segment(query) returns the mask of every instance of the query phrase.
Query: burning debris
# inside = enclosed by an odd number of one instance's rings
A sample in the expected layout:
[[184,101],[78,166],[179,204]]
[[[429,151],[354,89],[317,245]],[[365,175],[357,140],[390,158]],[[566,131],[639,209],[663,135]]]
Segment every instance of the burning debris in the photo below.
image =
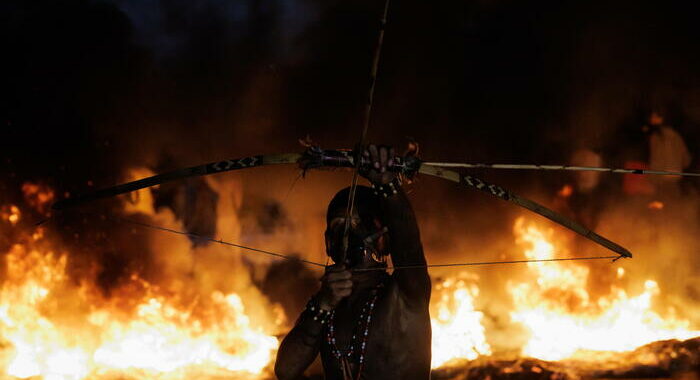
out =
[[695,380],[700,378],[700,337],[684,341],[674,340],[654,342],[638,348],[632,351],[619,353],[601,352],[590,353],[596,356],[596,360],[576,360],[548,361],[530,358],[525,358],[510,360],[499,360],[491,358],[482,358],[459,366],[439,369],[433,372],[433,379],[440,380],[485,379],[500,380],[547,380],[610,379],[672,379]]

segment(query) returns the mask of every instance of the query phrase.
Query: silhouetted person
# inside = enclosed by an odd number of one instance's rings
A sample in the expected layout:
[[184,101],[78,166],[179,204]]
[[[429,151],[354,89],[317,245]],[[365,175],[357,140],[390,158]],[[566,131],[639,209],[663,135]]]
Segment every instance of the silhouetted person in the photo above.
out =
[[[431,287],[416,220],[408,199],[394,173],[385,169],[392,164],[393,149],[371,146],[364,154],[373,161],[373,169],[362,173],[373,184],[373,188],[358,186],[347,247],[347,256],[343,262],[345,222],[349,189],[341,190],[331,201],[327,212],[326,251],[336,264],[329,267],[322,279],[321,289],[312,299],[280,346],[275,365],[275,373],[282,380],[299,378],[320,352],[326,379],[429,379],[431,358],[431,329],[428,309]],[[397,269],[390,275],[386,272],[386,258],[390,255],[393,266],[418,266],[413,268]]]
[[[609,187],[601,183],[601,173],[596,171],[575,171],[570,173],[574,184],[559,191],[556,206],[563,212],[567,213],[573,218],[589,228],[594,228],[598,222],[599,216],[605,206],[610,191]],[[604,166],[601,155],[590,149],[581,148],[574,151],[569,158],[568,164],[572,166],[591,167],[600,167]]]
[[[649,156],[649,168],[652,170],[662,170],[667,171],[680,172],[687,168],[691,162],[691,156],[683,139],[679,133],[671,127],[665,124],[663,114],[659,111],[652,111],[649,117],[647,125],[643,126],[644,133],[648,136]],[[655,176],[650,179],[655,186],[655,193],[662,196],[669,197],[677,195],[679,191],[679,186],[680,176]]]

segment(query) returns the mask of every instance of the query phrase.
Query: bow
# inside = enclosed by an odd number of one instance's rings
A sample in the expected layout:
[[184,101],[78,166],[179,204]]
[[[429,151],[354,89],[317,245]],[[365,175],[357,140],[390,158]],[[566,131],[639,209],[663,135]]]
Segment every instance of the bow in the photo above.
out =
[[[82,203],[126,193],[176,180],[268,165],[289,164],[298,164],[304,174],[309,169],[328,167],[342,167],[354,169],[348,203],[343,246],[346,253],[348,244],[348,235],[360,168],[370,165],[361,155],[365,142],[370,121],[379,62],[390,0],[385,0],[378,36],[373,57],[370,75],[370,85],[365,109],[362,133],[356,150],[324,150],[315,146],[307,146],[307,150],[301,154],[295,153],[252,156],[209,163],[160,174],[59,201],[52,206],[54,210],[62,210],[76,206]],[[532,211],[557,223],[618,254],[615,259],[633,257],[628,250],[588,229],[580,224],[534,201],[522,197],[497,185],[489,183],[471,175],[467,175],[445,168],[445,166],[459,166],[459,164],[423,162],[412,154],[405,157],[396,157],[391,169],[410,179],[418,173],[445,179],[484,192]],[[284,255],[213,239],[208,239],[216,242],[276,256],[290,258]],[[181,232],[148,225],[144,226],[177,233]],[[486,264],[494,264],[490,263],[466,263],[463,265]],[[322,264],[307,262],[311,264],[322,266]]]
[[[310,169],[331,168],[352,168],[365,167],[372,164],[352,150],[324,150],[316,146],[311,146],[302,153],[294,153],[251,156],[214,162],[160,174],[58,201],[51,206],[55,210],[64,210],[75,207],[86,202],[107,198],[182,179],[270,165],[295,164],[299,166],[303,173]],[[534,201],[518,195],[500,186],[483,180],[474,176],[465,174],[423,161],[414,156],[395,157],[395,163],[390,169],[412,179],[417,173],[444,179],[483,192],[512,203],[545,217],[618,254],[618,258],[631,258],[632,254],[627,249],[572,220]]]

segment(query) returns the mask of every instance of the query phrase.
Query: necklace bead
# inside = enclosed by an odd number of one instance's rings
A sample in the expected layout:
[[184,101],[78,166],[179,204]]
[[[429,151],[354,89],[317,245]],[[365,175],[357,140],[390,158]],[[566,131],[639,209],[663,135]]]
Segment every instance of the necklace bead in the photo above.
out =
[[[353,332],[351,341],[347,348],[343,350],[336,346],[335,327],[335,310],[331,311],[328,320],[327,336],[326,339],[330,347],[330,350],[334,357],[340,361],[343,357],[351,358],[356,354],[359,364],[363,364],[367,345],[368,335],[375,304],[378,297],[378,291],[384,284],[380,284],[373,292],[372,296],[368,299],[361,312],[357,322],[356,330],[358,330],[362,339],[361,344],[358,345],[357,338],[358,334]],[[360,347],[360,352],[356,352],[356,347]]]

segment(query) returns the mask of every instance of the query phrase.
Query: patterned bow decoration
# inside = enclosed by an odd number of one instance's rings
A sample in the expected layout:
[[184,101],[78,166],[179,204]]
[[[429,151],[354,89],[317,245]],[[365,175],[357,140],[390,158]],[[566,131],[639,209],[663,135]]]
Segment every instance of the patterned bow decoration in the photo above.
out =
[[[64,210],[75,207],[86,202],[107,198],[166,183],[187,178],[269,165],[296,164],[304,171],[321,168],[356,168],[370,165],[365,159],[350,150],[324,150],[313,145],[301,153],[259,155],[213,162],[160,174],[58,201],[52,205],[54,210]],[[632,257],[631,253],[623,247],[576,222],[534,201],[518,195],[509,190],[471,175],[465,174],[423,161],[414,156],[396,157],[392,169],[409,178],[419,174],[437,177],[483,192],[525,208],[549,219],[618,254],[615,259]],[[356,161],[358,156],[361,161]]]

